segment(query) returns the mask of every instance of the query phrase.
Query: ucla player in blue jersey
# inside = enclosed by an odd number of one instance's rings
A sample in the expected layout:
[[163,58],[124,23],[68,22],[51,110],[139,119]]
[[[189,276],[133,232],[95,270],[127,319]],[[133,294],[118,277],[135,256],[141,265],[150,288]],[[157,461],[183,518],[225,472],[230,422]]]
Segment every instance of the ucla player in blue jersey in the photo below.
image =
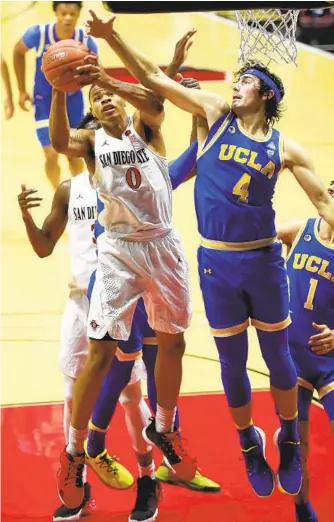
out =
[[[72,39],[84,42],[92,52],[97,53],[97,45],[91,37],[85,36],[83,29],[76,27],[82,6],[82,2],[51,2],[57,19],[55,23],[34,25],[26,30],[22,37],[16,44],[14,48],[14,64],[19,92],[19,104],[22,110],[28,110],[29,102],[35,106],[35,117],[37,137],[43,149],[45,157],[45,168],[46,174],[54,189],[58,187],[60,180],[60,167],[58,163],[58,155],[51,145],[49,134],[49,116],[51,104],[52,88],[46,79],[41,69],[43,53],[52,45],[60,40]],[[68,115],[72,127],[77,127],[84,114],[84,106],[82,90],[67,94]],[[34,48],[36,52],[36,67],[34,85],[33,98],[27,93],[25,74],[25,53]],[[75,175],[82,172],[84,168],[82,160],[78,158],[68,158],[71,174]]]
[[[303,483],[300,493],[295,499],[296,516],[298,522],[319,522],[309,500],[309,480],[307,466],[310,427],[309,420],[309,412],[314,390],[317,390],[321,402],[328,416],[332,433],[334,434],[334,278],[334,228],[328,225],[324,220],[312,218],[303,223],[297,222],[290,223],[278,229],[278,236],[287,247],[287,267],[290,291],[290,307],[292,322],[289,328],[289,341],[291,354],[297,370],[299,390],[298,395],[299,429],[303,459]],[[328,193],[334,198],[334,181],[332,181]],[[319,476],[316,480],[321,480]]]
[[[246,369],[248,353],[247,329],[250,323],[256,328],[263,357],[270,371],[271,391],[280,415],[281,428],[277,441],[281,457],[276,479],[281,490],[292,495],[298,494],[302,480],[300,445],[297,423],[297,374],[289,351],[287,327],[290,323],[288,287],[281,247],[276,237],[272,200],[278,176],[282,169],[288,168],[314,204],[319,213],[330,225],[334,227],[334,203],[316,174],[307,153],[296,143],[283,137],[272,126],[281,116],[281,101],[285,93],[282,81],[266,67],[255,63],[244,66],[236,74],[231,105],[218,94],[205,91],[188,90],[167,78],[157,66],[126,43],[114,28],[115,15],[105,22],[91,12],[92,20],[87,21],[87,31],[95,37],[105,39],[129,70],[141,83],[190,113],[207,118],[209,129],[207,139],[200,141],[195,189],[195,201],[201,244],[198,253],[200,281],[207,317],[218,349],[223,383],[231,414],[237,429],[250,483],[258,496],[269,496],[275,488],[274,475],[265,458],[265,436],[261,429],[254,426],[252,421],[251,388]],[[188,33],[189,44],[196,31],[191,29]]]

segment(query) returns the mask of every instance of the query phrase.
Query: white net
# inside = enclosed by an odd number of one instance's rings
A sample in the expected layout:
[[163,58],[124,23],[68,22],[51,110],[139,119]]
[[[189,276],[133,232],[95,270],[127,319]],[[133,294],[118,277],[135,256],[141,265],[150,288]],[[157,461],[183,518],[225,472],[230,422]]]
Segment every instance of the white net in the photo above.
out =
[[296,28],[299,10],[264,9],[256,10],[235,11],[235,13],[241,34],[239,62],[246,63],[252,60],[259,61],[267,65],[272,61],[279,63],[293,63],[297,65]]

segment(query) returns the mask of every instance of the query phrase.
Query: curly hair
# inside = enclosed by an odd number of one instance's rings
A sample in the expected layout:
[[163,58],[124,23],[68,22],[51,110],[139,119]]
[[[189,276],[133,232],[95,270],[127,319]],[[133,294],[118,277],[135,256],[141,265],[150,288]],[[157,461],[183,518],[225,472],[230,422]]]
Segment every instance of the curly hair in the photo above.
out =
[[53,2],[52,3],[52,7],[54,12],[56,12],[56,10],[59,4],[65,3],[66,4],[76,4],[81,11],[83,3],[82,1],[72,1],[55,1]]
[[[279,90],[282,100],[285,94],[285,91],[282,80],[275,74],[270,71],[267,67],[260,63],[254,61],[250,61],[234,73],[234,80],[238,81],[242,75],[246,73],[248,69],[252,68],[266,74],[277,86]],[[274,95],[272,98],[266,100],[265,105],[265,115],[267,123],[270,126],[274,125],[274,123],[279,121],[282,116],[284,108],[281,100],[279,103]],[[272,90],[262,79],[259,79],[260,83],[259,93],[261,97]]]
[[77,127],[78,131],[80,129],[90,129],[95,130],[100,129],[101,125],[91,111],[90,110],[83,118],[79,123]]

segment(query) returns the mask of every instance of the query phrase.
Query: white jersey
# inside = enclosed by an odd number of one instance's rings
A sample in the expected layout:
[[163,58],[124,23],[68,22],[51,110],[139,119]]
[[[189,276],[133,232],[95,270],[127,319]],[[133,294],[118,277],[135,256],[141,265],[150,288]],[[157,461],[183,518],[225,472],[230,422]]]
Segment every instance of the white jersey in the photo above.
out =
[[97,261],[96,246],[93,242],[93,232],[96,216],[97,200],[97,196],[96,192],[90,183],[88,172],[84,172],[71,179],[71,185],[68,209],[68,220],[67,229],[69,236],[70,251],[71,277],[70,287],[82,289],[87,289],[91,273],[96,269]]
[[172,198],[172,189],[168,171],[168,163],[167,158],[154,153],[136,132],[133,126],[132,118],[129,118],[129,124],[119,140],[107,134],[103,128],[95,131],[95,147],[96,167],[94,182],[100,198],[104,202],[105,208],[99,220],[106,230],[106,235],[113,237],[139,241],[163,236],[171,230]]

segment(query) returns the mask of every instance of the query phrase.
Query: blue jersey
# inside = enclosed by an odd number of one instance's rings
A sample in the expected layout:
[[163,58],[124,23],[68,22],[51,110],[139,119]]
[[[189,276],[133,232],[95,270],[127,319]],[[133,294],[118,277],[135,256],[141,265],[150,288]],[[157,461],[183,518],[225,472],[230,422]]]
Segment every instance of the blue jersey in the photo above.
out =
[[278,175],[283,165],[283,150],[282,137],[277,130],[271,129],[266,137],[262,139],[257,139],[251,136],[240,126],[235,115],[231,112],[221,116],[211,129],[203,149],[198,153],[197,176],[195,186],[195,201],[199,232],[204,239],[228,243],[239,243],[250,242],[272,238],[276,235],[274,219],[276,214],[273,209],[272,200]]
[[99,220],[99,217],[102,212],[103,212],[104,208],[104,203],[100,200],[98,196],[97,197],[97,218],[95,222],[94,231],[94,233],[95,243],[97,239],[104,231],[104,227]]
[[325,357],[334,357],[333,351],[323,356],[313,354],[308,344],[309,338],[319,332],[312,326],[312,322],[319,324],[326,324],[330,329],[334,329],[334,247],[327,244],[321,239],[319,233],[320,219],[309,219],[300,231],[289,253],[287,260],[287,268],[290,286],[290,306],[292,323],[289,328],[289,341],[292,346],[297,346],[310,352],[310,356],[314,356],[314,361],[321,361]]
[[[43,24],[32,26],[26,30],[22,38],[25,45],[30,49],[35,48],[36,50],[36,67],[34,85],[34,98],[38,100],[38,96],[46,97],[48,94],[51,100],[52,88],[41,70],[43,53],[52,45],[59,41],[56,32],[56,23],[50,24]],[[72,37],[72,39],[79,41],[85,44],[92,52],[97,53],[98,49],[95,42],[91,36],[86,36],[82,28],[76,28]],[[69,96],[77,93],[68,93]]]

